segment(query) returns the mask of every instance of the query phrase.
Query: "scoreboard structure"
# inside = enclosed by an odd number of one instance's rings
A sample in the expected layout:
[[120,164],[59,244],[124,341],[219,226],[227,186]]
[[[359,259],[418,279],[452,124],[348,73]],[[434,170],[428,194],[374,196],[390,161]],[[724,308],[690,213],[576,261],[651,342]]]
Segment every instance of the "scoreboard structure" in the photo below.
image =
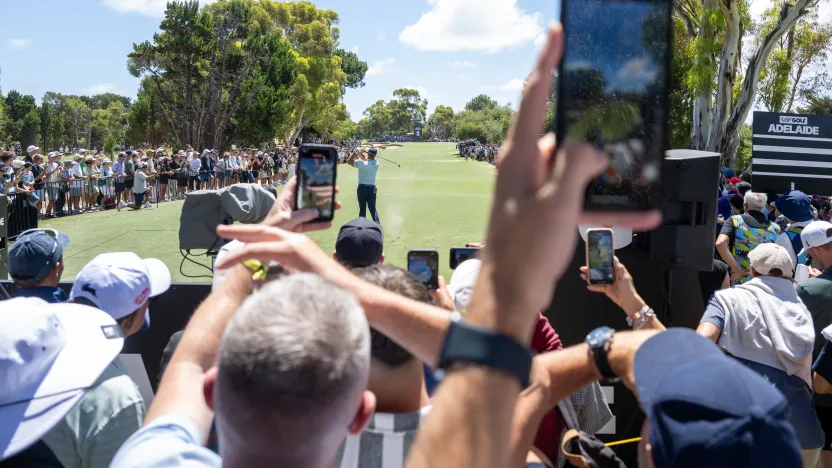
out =
[[754,190],[758,192],[783,194],[793,190],[799,190],[810,195],[832,196],[832,116],[806,115],[765,112],[754,112],[753,119],[752,156],[752,173]]

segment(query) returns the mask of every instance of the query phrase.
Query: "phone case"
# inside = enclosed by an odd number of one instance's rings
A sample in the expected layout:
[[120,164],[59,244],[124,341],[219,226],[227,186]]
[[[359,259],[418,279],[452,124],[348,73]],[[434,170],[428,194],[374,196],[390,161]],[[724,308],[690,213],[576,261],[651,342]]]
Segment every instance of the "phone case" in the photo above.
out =
[[591,285],[598,285],[611,284],[613,283],[601,282],[591,282],[589,268],[590,270],[589,247],[589,239],[592,232],[602,231],[609,232],[610,236],[612,240],[612,245],[614,245],[614,232],[610,229],[605,228],[601,229],[588,229],[586,233],[585,252],[585,264],[587,268],[587,283]]

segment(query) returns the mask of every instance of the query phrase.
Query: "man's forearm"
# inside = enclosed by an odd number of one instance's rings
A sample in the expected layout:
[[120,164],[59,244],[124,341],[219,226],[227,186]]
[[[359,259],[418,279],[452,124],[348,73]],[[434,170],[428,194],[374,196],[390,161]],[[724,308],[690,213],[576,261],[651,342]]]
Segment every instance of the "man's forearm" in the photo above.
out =
[[430,416],[420,430],[407,463],[407,468],[446,466],[458,468],[467,467],[505,467],[509,459],[507,443],[510,433],[515,399],[520,390],[519,382],[515,378],[502,373],[476,366],[467,366],[448,374],[436,394]]
[[450,323],[450,315],[448,311],[420,302],[408,299],[358,279],[345,287],[353,292],[361,302],[368,320],[373,327],[403,347],[418,359],[430,365],[436,365],[443,341]]
[[731,254],[726,243],[716,243],[716,249],[720,256],[729,266],[734,272],[742,271],[742,269]]
[[184,413],[196,423],[206,438],[211,425],[212,413],[205,403],[202,394],[202,388],[205,374],[217,361],[221,339],[228,323],[251,291],[251,273],[245,266],[239,265],[234,267],[220,287],[209,295],[196,311],[187,326],[160,384],[159,389],[145,420],[145,424],[172,412]]

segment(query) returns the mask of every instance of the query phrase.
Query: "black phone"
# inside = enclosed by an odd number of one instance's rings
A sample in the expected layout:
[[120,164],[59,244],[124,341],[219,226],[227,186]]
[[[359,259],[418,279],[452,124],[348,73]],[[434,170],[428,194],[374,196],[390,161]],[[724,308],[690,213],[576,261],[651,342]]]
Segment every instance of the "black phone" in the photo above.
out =
[[462,263],[467,260],[472,259],[478,258],[481,248],[466,247],[464,248],[450,248],[450,268],[455,269]]
[[295,197],[295,210],[310,208],[318,208],[319,216],[313,222],[327,222],[333,220],[335,208],[335,196],[337,173],[337,151],[335,147],[327,145],[304,145],[300,148],[296,173],[297,177],[297,187]]
[[412,274],[423,284],[430,290],[434,290],[438,289],[438,275],[439,255],[437,251],[432,249],[415,249],[408,252],[408,271]]
[[612,229],[588,229],[586,239],[587,277],[588,284],[597,285],[612,284],[615,282],[614,259],[614,241]]
[[562,0],[561,17],[565,35],[564,52],[558,75],[556,132],[558,141],[569,139],[587,141],[610,156],[610,165],[605,171],[587,185],[584,207],[585,211],[641,211],[657,208],[659,201],[662,160],[669,145],[668,124],[669,73],[672,41],[672,3],[668,0]]

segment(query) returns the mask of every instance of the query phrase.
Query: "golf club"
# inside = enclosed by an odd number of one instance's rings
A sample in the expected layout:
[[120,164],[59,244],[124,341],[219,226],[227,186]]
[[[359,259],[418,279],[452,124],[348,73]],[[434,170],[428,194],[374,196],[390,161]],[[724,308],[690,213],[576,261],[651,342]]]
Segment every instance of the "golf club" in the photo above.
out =
[[377,156],[376,157],[377,159],[381,159],[391,163],[394,164],[400,168],[401,168],[401,165],[393,161],[383,157]]

